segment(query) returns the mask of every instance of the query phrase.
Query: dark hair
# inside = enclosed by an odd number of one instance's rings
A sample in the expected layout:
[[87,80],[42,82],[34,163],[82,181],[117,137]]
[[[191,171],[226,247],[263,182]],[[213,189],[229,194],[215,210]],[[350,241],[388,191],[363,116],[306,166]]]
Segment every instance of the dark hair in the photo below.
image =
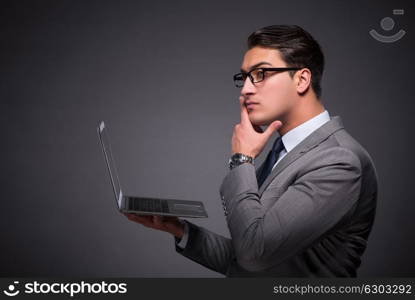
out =
[[[316,96],[320,99],[322,91],[320,82],[322,78],[324,67],[324,56],[320,46],[314,38],[309,33],[299,26],[295,25],[272,25],[260,29],[252,33],[248,38],[248,50],[256,46],[276,49],[280,51],[283,60],[284,60],[288,67],[294,67],[309,68],[312,74],[312,80],[311,84]],[[289,71],[290,76],[293,77],[296,71]]]

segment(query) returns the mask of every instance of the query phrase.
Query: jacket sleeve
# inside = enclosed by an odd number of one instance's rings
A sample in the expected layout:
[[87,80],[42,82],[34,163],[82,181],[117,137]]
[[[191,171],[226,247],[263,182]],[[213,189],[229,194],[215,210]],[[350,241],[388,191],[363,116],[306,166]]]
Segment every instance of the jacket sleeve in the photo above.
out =
[[234,256],[233,246],[230,239],[212,232],[204,228],[187,221],[185,221],[188,227],[188,239],[185,248],[179,247],[176,240],[175,248],[177,252],[190,259],[212,270],[220,273],[226,276],[231,260]]
[[347,149],[339,147],[333,147],[319,152],[306,168],[302,169],[293,183],[275,202],[272,206],[265,209],[259,196],[255,170],[254,166],[248,163],[240,165],[229,172],[222,183],[220,193],[227,211],[227,221],[231,237],[231,241],[238,264],[248,271],[260,271],[279,264],[299,251],[309,246],[340,221],[347,212],[353,208],[359,197],[361,181],[361,170],[360,161],[354,153]]

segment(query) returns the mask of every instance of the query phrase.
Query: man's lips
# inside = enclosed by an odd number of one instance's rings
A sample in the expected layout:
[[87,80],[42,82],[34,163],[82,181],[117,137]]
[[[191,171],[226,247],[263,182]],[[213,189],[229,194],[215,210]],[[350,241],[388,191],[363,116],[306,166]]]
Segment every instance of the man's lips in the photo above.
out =
[[245,104],[246,108],[253,108],[254,106],[259,104],[258,102],[248,101],[246,101]]

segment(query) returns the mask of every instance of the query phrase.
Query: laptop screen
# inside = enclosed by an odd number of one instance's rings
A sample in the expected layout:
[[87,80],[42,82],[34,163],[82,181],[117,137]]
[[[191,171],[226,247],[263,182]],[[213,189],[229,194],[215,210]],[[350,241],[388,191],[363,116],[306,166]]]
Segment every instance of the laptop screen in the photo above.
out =
[[98,131],[101,144],[105,159],[113,188],[114,194],[117,201],[118,207],[121,208],[122,192],[120,183],[114,160],[112,154],[109,138],[108,131],[104,122],[102,121],[98,127]]

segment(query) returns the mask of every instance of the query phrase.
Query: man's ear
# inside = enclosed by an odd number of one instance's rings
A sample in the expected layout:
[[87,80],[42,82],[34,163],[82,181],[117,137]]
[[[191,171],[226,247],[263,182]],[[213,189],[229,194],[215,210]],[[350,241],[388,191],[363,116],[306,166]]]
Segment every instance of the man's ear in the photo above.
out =
[[312,75],[310,70],[308,68],[304,68],[297,72],[296,76],[297,80],[296,81],[297,87],[297,91],[299,94],[303,94],[307,91],[311,84]]

